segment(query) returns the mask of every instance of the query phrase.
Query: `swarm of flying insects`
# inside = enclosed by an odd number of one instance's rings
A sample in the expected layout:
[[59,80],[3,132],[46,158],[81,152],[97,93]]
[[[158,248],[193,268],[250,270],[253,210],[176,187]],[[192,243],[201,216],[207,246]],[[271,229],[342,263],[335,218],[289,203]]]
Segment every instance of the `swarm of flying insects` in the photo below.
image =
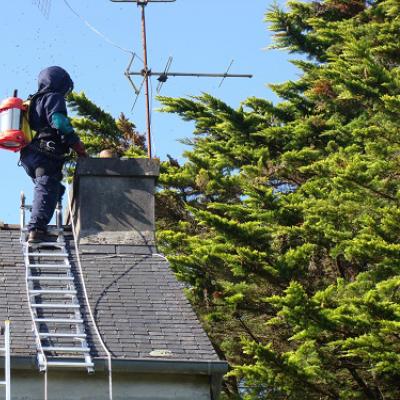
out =
[[49,18],[51,6],[51,0],[32,0],[32,4],[34,4],[39,10],[45,18]]

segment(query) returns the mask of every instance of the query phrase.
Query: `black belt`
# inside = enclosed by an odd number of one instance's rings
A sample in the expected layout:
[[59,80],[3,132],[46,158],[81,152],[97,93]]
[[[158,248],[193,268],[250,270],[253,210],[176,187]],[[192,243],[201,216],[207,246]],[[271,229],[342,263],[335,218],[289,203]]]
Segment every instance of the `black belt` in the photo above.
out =
[[55,160],[60,161],[65,161],[66,157],[64,153],[61,154],[56,152],[56,145],[57,145],[55,141],[42,139],[36,139],[31,142],[29,146],[32,150],[39,152],[46,155],[48,157]]

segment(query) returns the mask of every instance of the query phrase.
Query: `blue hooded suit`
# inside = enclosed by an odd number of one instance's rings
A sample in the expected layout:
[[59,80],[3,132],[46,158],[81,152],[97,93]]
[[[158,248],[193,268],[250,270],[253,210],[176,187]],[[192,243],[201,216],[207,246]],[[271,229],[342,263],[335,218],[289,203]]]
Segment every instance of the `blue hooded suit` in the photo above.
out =
[[54,66],[41,71],[38,78],[38,92],[32,96],[29,116],[30,126],[36,132],[36,136],[29,145],[22,149],[20,162],[35,184],[31,217],[28,227],[29,231],[35,230],[46,231],[48,224],[53,216],[56,205],[63,195],[65,188],[61,183],[62,177],[62,169],[66,153],[69,152],[69,148],[80,142],[79,138],[74,132],[67,115],[65,96],[73,87],[73,83],[68,73],[60,67]]

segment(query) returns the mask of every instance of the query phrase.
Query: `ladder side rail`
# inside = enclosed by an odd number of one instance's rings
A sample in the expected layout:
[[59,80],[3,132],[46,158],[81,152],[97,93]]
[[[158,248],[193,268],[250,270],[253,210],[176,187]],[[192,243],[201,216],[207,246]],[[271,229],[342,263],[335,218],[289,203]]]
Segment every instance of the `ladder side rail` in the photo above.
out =
[[11,360],[10,339],[10,321],[6,319],[5,324],[5,347],[4,345],[5,351],[5,396],[6,400],[11,400]]
[[42,346],[38,329],[35,321],[38,317],[37,313],[32,306],[31,296],[30,292],[33,288],[32,280],[28,279],[32,276],[29,266],[30,265],[28,244],[24,242],[23,247],[26,270],[26,287],[27,299],[33,327],[34,332],[36,341],[37,349],[39,352],[38,359],[39,357],[39,367],[41,371],[47,371],[47,358]]
[[[81,351],[84,357],[85,363],[89,372],[93,371],[93,362],[90,353],[90,348],[87,341],[87,334],[86,334],[82,317],[82,306],[79,301],[77,294],[76,295],[77,291],[74,280],[75,278],[73,273],[71,264],[67,255],[64,258],[64,263],[67,268],[66,273],[72,280],[67,282],[67,289],[75,292],[71,297],[72,302],[71,307],[76,306],[74,309],[74,316],[76,321],[80,320],[83,322],[78,322],[74,324],[75,335],[76,334],[78,335],[74,338],[79,341]],[[62,250],[65,254],[69,254],[68,252],[63,234],[61,233],[58,239],[64,244]],[[66,351],[69,350],[65,348]]]
[[28,279],[31,275],[29,255],[29,250],[28,245],[26,241],[26,216],[25,214],[26,208],[30,209],[30,207],[26,207],[26,200],[25,196],[23,192],[21,192],[20,220],[20,231],[21,229],[20,241],[23,247],[24,258],[25,266],[25,286],[27,298],[28,306],[31,317],[32,325],[35,336],[35,339],[37,350],[39,350],[38,360],[39,364],[39,368],[42,370],[40,361],[42,361],[44,366],[44,371],[48,370],[47,369],[47,361],[46,356],[43,350],[39,334],[35,320],[38,318],[37,313],[32,306],[30,290],[33,289],[33,283]]
[[62,205],[60,201],[58,201],[56,207],[56,225],[58,232],[57,242],[64,244],[65,247],[65,242],[63,225],[62,206]]
[[57,228],[61,230],[63,228],[62,223],[62,209],[61,204],[58,200],[56,207],[56,224]]
[[4,353],[5,362],[4,363],[4,381],[0,381],[0,386],[5,386],[5,400],[11,400],[11,372],[10,368],[11,364],[10,337],[10,321],[6,320],[4,323],[4,347],[0,348],[0,351]]
[[[75,317],[77,320],[81,318],[82,318],[81,309],[83,309],[83,307],[79,302],[78,296],[76,294],[73,298],[73,302],[79,305],[80,307],[81,308],[75,310]],[[77,324],[75,325],[76,333],[79,334],[86,334],[84,327],[84,326],[83,322],[82,324]],[[80,339],[82,349],[90,349],[90,347],[87,340],[87,334],[84,339]],[[92,359],[89,351],[84,353],[85,362],[88,363],[92,363]],[[68,260],[67,261],[70,266],[70,271],[72,274],[72,267]],[[75,284],[73,284],[74,289],[77,290],[75,286]],[[91,370],[93,370],[92,367]]]
[[20,239],[21,243],[23,243],[25,238],[24,227],[25,229],[25,196],[23,192],[21,192],[21,196],[20,215],[20,226],[21,232]]

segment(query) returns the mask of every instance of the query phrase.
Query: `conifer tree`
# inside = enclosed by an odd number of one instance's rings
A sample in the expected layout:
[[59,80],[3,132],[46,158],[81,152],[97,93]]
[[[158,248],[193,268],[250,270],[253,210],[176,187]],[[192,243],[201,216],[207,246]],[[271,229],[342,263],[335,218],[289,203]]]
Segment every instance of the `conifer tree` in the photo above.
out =
[[[157,200],[159,244],[168,256],[178,276],[188,284],[187,292],[220,355],[230,361],[231,371],[225,382],[226,398],[263,399],[398,399],[400,391],[399,219],[400,115],[400,6],[397,0],[366,1],[358,0],[327,0],[314,2],[290,1],[287,12],[275,6],[265,16],[275,34],[275,47],[306,55],[309,60],[293,62],[304,72],[299,80],[271,86],[283,101],[277,104],[250,97],[237,110],[209,95],[181,99],[161,98],[165,111],[180,114],[183,119],[195,122],[194,138],[186,141],[193,148],[185,154],[187,160],[183,166],[171,158],[162,165],[161,187]],[[117,121],[93,104],[82,94],[74,94],[70,99],[79,117],[72,121],[93,154],[105,147],[117,149],[120,154],[142,155],[143,140],[136,134],[134,125],[123,116]]]
[[160,221],[159,242],[179,277],[188,283],[188,293],[218,352],[230,362],[231,370],[225,384],[226,398],[263,399],[398,399],[400,391],[400,173],[400,3],[395,0],[329,0],[309,2],[292,0],[286,11],[274,6],[265,16],[275,34],[275,47],[306,55],[309,60],[293,61],[302,71],[301,79],[271,86],[283,101],[275,105],[263,99],[249,98],[237,110],[207,94],[190,98],[160,98],[165,112],[175,113],[195,123],[194,139],[186,140],[193,148],[185,153],[187,161],[182,166],[170,161],[163,164],[161,200],[164,206]]

